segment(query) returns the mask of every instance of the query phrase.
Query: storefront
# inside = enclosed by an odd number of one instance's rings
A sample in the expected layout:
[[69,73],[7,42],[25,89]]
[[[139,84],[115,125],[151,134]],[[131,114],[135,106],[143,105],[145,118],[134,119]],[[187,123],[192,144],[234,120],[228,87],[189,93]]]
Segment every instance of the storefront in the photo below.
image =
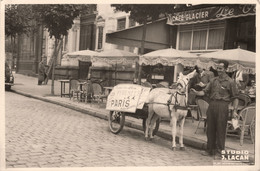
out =
[[171,14],[167,16],[167,24],[173,26],[177,26],[177,30],[176,49],[182,50],[186,50],[196,52],[215,51],[219,49],[231,49],[236,48],[239,46],[244,49],[248,50],[255,51],[255,5],[230,5],[226,5],[216,6],[192,10]]
[[[188,8],[184,11],[177,12],[169,15],[155,22],[149,23],[147,25],[147,30],[145,43],[144,47],[147,52],[155,50],[168,48],[172,47],[176,49],[198,54],[207,52],[211,52],[222,49],[233,49],[239,47],[242,49],[249,50],[255,52],[256,33],[255,18],[256,11],[254,4],[221,4],[217,5],[211,4],[213,5],[198,5]],[[141,48],[141,43],[142,25],[133,28],[107,34],[107,42],[117,44],[131,46]],[[174,74],[170,73],[165,67],[165,77],[174,75],[173,81],[175,81],[177,73],[184,68],[180,65],[176,65],[174,68]],[[149,70],[152,68],[147,68],[145,69]]]

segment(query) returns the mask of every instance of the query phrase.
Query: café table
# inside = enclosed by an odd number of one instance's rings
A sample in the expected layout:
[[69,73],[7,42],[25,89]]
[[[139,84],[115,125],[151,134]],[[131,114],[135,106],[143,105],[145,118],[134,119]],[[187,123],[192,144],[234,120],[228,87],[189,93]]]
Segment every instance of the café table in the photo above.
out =
[[[58,80],[61,84],[61,97],[66,96],[66,95],[70,96],[70,80]],[[69,92],[66,92],[66,84],[68,84],[69,88]]]

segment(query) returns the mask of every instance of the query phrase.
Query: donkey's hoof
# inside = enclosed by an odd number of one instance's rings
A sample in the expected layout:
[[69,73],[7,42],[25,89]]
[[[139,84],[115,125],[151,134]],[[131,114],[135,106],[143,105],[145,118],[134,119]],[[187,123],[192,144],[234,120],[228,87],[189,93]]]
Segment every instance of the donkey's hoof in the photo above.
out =
[[172,151],[176,151],[176,147],[172,147],[172,149],[171,147]]
[[151,139],[149,137],[145,137],[145,140],[148,141]]
[[148,140],[153,141],[154,139],[154,137],[150,137],[150,139]]
[[185,147],[180,147],[180,148],[181,151],[185,151],[186,150]]

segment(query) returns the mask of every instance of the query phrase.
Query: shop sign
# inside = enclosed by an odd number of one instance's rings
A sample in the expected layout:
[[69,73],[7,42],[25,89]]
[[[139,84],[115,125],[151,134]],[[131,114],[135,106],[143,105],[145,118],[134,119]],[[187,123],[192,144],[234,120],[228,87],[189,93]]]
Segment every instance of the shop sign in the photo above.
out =
[[244,4],[242,5],[236,4],[232,5],[230,5],[211,7],[198,9],[170,14],[167,17],[167,24],[172,25],[192,24],[197,23],[213,21],[231,18],[238,17],[242,16],[255,15],[256,11],[255,5],[249,4]]

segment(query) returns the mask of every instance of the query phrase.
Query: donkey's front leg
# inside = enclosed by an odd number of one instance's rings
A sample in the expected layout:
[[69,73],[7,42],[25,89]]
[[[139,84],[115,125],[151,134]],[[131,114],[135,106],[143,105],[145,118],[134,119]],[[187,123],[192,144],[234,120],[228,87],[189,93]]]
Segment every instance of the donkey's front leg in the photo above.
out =
[[152,141],[154,137],[153,135],[154,129],[157,119],[159,119],[159,116],[154,113],[153,114],[150,125],[149,131],[149,135],[151,139]]
[[175,151],[176,149],[176,140],[175,142],[176,134],[176,128],[177,120],[176,116],[173,116],[173,114],[171,119],[172,127],[172,150]]
[[183,142],[183,133],[185,120],[186,114],[183,116],[184,115],[180,116],[183,118],[181,119],[179,125],[180,123],[180,134],[179,138],[180,150],[185,150],[185,148]]
[[153,108],[153,107],[150,103],[148,106],[148,116],[146,120],[146,124],[145,135],[145,140],[149,140],[149,129],[151,122],[152,117],[154,113]]

